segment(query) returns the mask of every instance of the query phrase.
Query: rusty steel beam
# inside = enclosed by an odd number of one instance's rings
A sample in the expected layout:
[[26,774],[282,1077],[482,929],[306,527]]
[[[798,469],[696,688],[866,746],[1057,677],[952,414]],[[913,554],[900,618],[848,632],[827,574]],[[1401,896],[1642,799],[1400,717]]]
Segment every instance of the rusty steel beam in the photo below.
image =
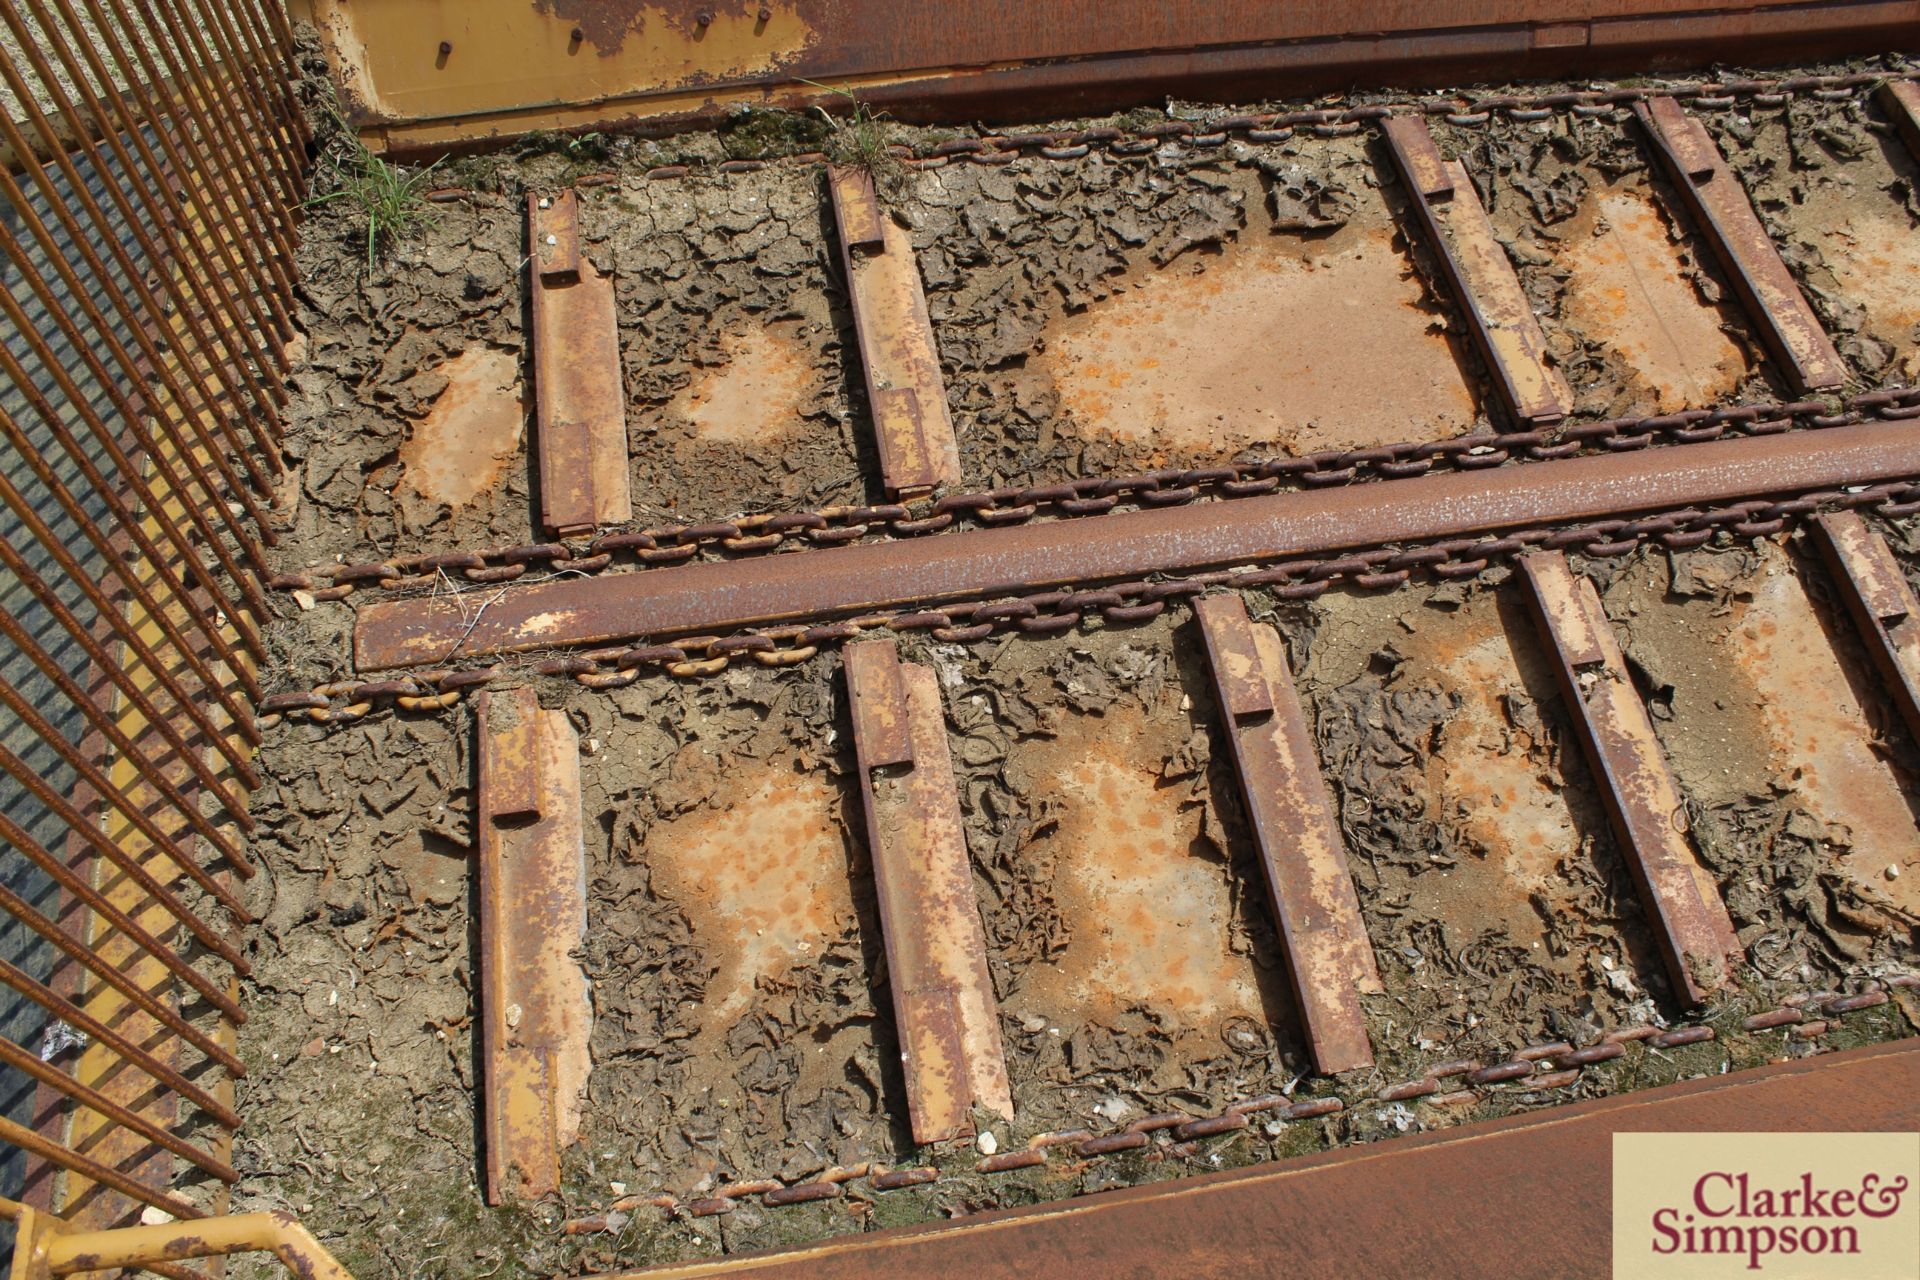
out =
[[1833,581],[1862,640],[1901,717],[1916,740],[1920,740],[1920,603],[1884,538],[1855,512],[1834,512],[1815,518],[1810,527],[1811,537],[1832,572]]
[[1631,681],[1622,652],[1591,581],[1574,573],[1560,552],[1542,552],[1523,557],[1520,563],[1541,637],[1551,651],[1562,696],[1605,805],[1622,854],[1631,869],[1648,919],[1658,927],[1657,941],[1678,997],[1691,1006],[1700,1004],[1729,981],[1733,962],[1744,957],[1716,883],[1684,836],[1684,807],[1645,707]]
[[1709,244],[1767,348],[1798,394],[1842,386],[1847,376],[1845,366],[1758,217],[1749,198],[1703,124],[1672,97],[1654,97],[1633,107],[1663,168],[1695,224]]
[[1890,117],[1909,152],[1916,160],[1920,160],[1920,84],[1910,80],[1892,80],[1881,86],[1879,96],[1881,105]]
[[586,882],[577,739],[563,712],[541,710],[531,688],[479,697],[477,708],[477,846],[480,908],[478,954],[487,1199],[490,1204],[545,1195],[560,1187],[559,1152],[578,1136],[587,1077],[591,1011],[584,971],[570,954],[582,945],[586,924]]
[[1548,359],[1546,339],[1463,164],[1444,160],[1434,143],[1426,119],[1420,116],[1389,116],[1381,126],[1410,203],[1465,318],[1476,347],[1495,382],[1504,405],[1522,427],[1533,428],[1559,423],[1571,410],[1573,396],[1565,379]]
[[[1033,1280],[1037,1277],[1178,1276],[1183,1280],[1238,1280],[1272,1273],[1293,1280],[1347,1280],[1351,1277],[1575,1277],[1598,1280],[1612,1275],[1613,1138],[1618,1133],[1862,1133],[1911,1131],[1920,1087],[1920,1040],[1908,1039],[1425,1132],[1247,1168],[966,1216],[958,1221],[890,1229],[776,1251],[655,1269],[611,1280],[680,1280],[724,1276],[771,1280],[865,1280],[878,1276],[963,1276],[970,1280]],[[1542,1191],[1543,1170],[1552,1170],[1551,1191]]]
[[1092,520],[1041,522],[899,541],[865,543],[799,556],[764,556],[505,588],[483,611],[457,598],[415,598],[374,603],[357,612],[356,664],[366,671],[526,650],[703,633],[885,608],[976,599],[1067,584],[1091,584],[1147,574],[1281,560],[1351,549],[1625,515],[1920,475],[1920,430],[1896,421],[1754,437],[1357,485],[1111,514]]
[[900,662],[892,640],[870,640],[848,646],[844,660],[870,850],[914,1141],[922,1145],[972,1133],[975,1105],[1011,1119],[1013,1107],[994,995],[950,757],[938,680],[930,667]]
[[631,519],[624,390],[613,285],[580,251],[577,194],[570,188],[557,196],[528,195],[530,285],[541,524],[551,535],[566,536]]
[[883,486],[893,498],[912,498],[961,480],[960,460],[920,272],[910,239],[879,201],[870,170],[861,166],[829,166],[829,185],[880,460]]
[[1241,1],[1203,6],[1069,0],[1047,5],[980,0],[959,24],[924,6],[861,0],[776,0],[764,5],[528,5],[525,0],[466,0],[460,5],[423,6],[394,0],[315,0],[315,17],[348,114],[371,146],[426,159],[534,130],[668,129],[751,105],[845,107],[847,91],[899,119],[931,122],[1024,121],[1165,103],[1169,95],[1220,102],[1261,102],[1282,82],[1291,95],[1413,83],[1464,84],[1528,77],[1651,71],[1903,48],[1920,11],[1914,0],[1760,0],[1718,6],[1697,0],[1458,0],[1443,6],[1400,0],[1274,5]]
[[1233,752],[1249,823],[1260,858],[1301,1021],[1315,1065],[1325,1075],[1374,1065],[1361,994],[1383,991],[1348,867],[1339,826],[1279,632],[1272,626],[1252,623],[1237,592],[1198,597],[1193,606],[1206,644],[1218,704]]

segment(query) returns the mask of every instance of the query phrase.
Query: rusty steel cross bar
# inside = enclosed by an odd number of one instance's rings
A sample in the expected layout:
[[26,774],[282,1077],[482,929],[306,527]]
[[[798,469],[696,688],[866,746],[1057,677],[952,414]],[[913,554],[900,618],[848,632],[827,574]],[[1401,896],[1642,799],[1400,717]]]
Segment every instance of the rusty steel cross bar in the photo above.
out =
[[531,688],[482,694],[476,709],[478,780],[476,834],[480,889],[479,962],[483,1095],[488,1203],[535,1198],[560,1189],[559,1153],[578,1136],[587,1075],[591,1010],[585,976],[572,953],[582,945],[586,927],[586,875],[577,737],[563,712],[541,710]]
[[1834,512],[1814,519],[1809,534],[1832,572],[1831,582],[1840,596],[1898,712],[1914,737],[1920,741],[1920,604],[1885,539],[1855,512]]
[[1561,552],[1542,552],[1523,557],[1520,563],[1540,633],[1551,653],[1562,696],[1637,887],[1678,996],[1689,1005],[1699,1005],[1729,980],[1731,961],[1744,955],[1715,882],[1684,836],[1684,807],[1646,710],[1626,668],[1624,657],[1591,581],[1574,573]]
[[563,537],[630,520],[631,506],[625,401],[613,281],[599,272],[581,251],[576,192],[569,188],[557,196],[528,195],[529,263],[541,523],[549,532]]
[[845,667],[872,862],[914,1140],[921,1145],[971,1133],[976,1104],[1010,1119],[1013,1108],[995,1000],[950,757],[938,679],[926,666],[900,662],[894,641],[876,639],[851,644],[845,652]]
[[910,238],[881,204],[870,169],[837,165],[829,167],[829,185],[885,488],[895,498],[913,497],[961,480],[960,458],[918,264]]
[[1564,378],[1548,360],[1546,339],[1463,164],[1442,159],[1424,116],[1389,116],[1380,125],[1416,216],[1465,317],[1477,348],[1513,417],[1526,428],[1557,424],[1572,410],[1572,394]]
[[1835,388],[1846,382],[1846,368],[1758,217],[1749,198],[1703,124],[1672,97],[1656,97],[1633,106],[1654,151],[1696,225],[1710,245],[1768,349],[1799,393]]
[[483,610],[459,598],[416,598],[376,603],[358,611],[355,633],[356,661],[362,671],[442,663],[461,658],[652,637],[719,633],[748,626],[983,598],[1068,584],[1090,584],[1164,572],[1274,561],[1337,551],[1601,518],[1920,476],[1920,429],[1893,421],[1518,465],[1485,472],[1457,473],[1114,514],[1094,522],[1056,521],[841,547],[816,553],[716,562],[506,588]]
[[1260,858],[1301,1021],[1317,1069],[1328,1075],[1372,1066],[1373,1058],[1360,995],[1383,990],[1347,863],[1339,826],[1280,635],[1273,626],[1251,622],[1237,592],[1200,596],[1193,604],[1206,644],[1220,712],[1232,748],[1249,823]]

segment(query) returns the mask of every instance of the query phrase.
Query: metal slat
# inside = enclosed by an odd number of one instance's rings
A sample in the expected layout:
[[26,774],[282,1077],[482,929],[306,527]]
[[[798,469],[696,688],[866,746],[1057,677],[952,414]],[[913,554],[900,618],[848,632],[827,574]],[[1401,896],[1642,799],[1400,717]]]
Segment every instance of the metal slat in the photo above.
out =
[[1920,741],[1920,604],[1885,539],[1855,512],[1835,512],[1816,518],[1811,525],[1811,537],[1832,572],[1833,580],[1889,694],[1911,734]]
[[870,173],[857,167],[831,166],[829,181],[885,487],[891,497],[914,497],[961,479],[959,455],[918,265],[909,238],[879,204]]
[[1467,320],[1477,349],[1493,376],[1505,405],[1521,425],[1535,427],[1560,422],[1571,410],[1572,394],[1564,378],[1548,359],[1545,337],[1464,166],[1441,158],[1424,117],[1394,115],[1382,121],[1382,129],[1416,215]]
[[570,189],[561,197],[528,196],[529,239],[533,247],[529,262],[541,523],[551,534],[566,536],[628,521],[632,513],[620,347],[612,281],[580,253],[576,197]]
[[1749,199],[1704,126],[1672,98],[1658,97],[1634,105],[1634,111],[1694,222],[1709,243],[1769,351],[1798,393],[1834,388],[1846,382],[1846,368],[1761,223]]
[[477,708],[480,1004],[488,1203],[535,1198],[560,1188],[559,1152],[577,1137],[587,1075],[591,1012],[585,975],[571,953],[581,947],[586,927],[586,882],[577,737],[563,713],[542,711],[531,688],[480,696]]
[[1194,602],[1266,883],[1300,1017],[1316,1067],[1328,1075],[1372,1066],[1373,1056],[1360,995],[1383,990],[1348,867],[1339,826],[1280,637],[1273,627],[1250,622],[1240,595],[1224,593],[1200,597]]
[[893,641],[874,640],[851,645],[844,654],[868,834],[914,1140],[924,1145],[972,1132],[974,1105],[1011,1118],[1013,1109],[995,1000],[947,742],[938,682],[930,668],[900,662]]
[[1575,574],[1559,551],[1524,556],[1520,563],[1540,633],[1552,654],[1561,691],[1624,856],[1631,870],[1678,997],[1696,1006],[1729,981],[1732,962],[1744,957],[1716,884],[1683,835],[1684,808],[1644,706],[1627,673],[1624,657],[1590,581]]

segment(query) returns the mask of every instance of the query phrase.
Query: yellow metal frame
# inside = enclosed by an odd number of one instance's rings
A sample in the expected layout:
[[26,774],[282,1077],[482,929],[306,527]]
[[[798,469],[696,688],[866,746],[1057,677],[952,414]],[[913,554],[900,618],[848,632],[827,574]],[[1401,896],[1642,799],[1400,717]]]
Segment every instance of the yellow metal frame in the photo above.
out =
[[306,1280],[354,1280],[351,1275],[292,1214],[281,1212],[256,1213],[97,1231],[76,1231],[57,1218],[0,1197],[0,1216],[16,1222],[17,1236],[10,1280],[49,1280],[53,1277],[96,1271],[144,1267],[244,1253],[272,1252],[290,1273]]

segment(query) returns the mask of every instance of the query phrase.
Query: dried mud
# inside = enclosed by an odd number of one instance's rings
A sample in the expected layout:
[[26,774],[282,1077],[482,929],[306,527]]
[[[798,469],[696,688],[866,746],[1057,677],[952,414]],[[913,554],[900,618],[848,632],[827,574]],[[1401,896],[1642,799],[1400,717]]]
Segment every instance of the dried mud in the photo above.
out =
[[1673,192],[1656,172],[1633,121],[1565,115],[1538,122],[1490,121],[1483,127],[1433,125],[1442,152],[1465,163],[1545,333],[1550,354],[1571,385],[1576,417],[1632,417],[1721,404],[1731,400],[1778,398],[1785,389],[1763,362],[1761,348],[1704,240],[1690,228]]
[[[299,503],[290,516],[285,562],[296,566],[541,540],[533,523],[528,460],[534,398],[527,336],[524,203],[484,191],[431,205],[427,224],[373,271],[345,249],[359,224],[347,209],[317,205],[301,247],[306,363],[295,377],[288,454],[299,466]],[[636,523],[678,522],[744,511],[812,508],[865,496],[872,449],[853,424],[840,348],[852,322],[826,270],[824,217],[816,171],[788,167],[734,178],[651,183],[639,178],[581,190],[582,239],[588,259],[615,279]],[[457,440],[451,456],[427,457],[449,431]],[[478,416],[483,426],[446,425]]]
[[[775,1212],[747,1204],[721,1224],[634,1211],[609,1235],[564,1237],[557,1223],[629,1192],[695,1196],[740,1177],[803,1179],[833,1165],[925,1159],[911,1144],[838,661],[824,658],[784,672],[741,667],[708,681],[645,680],[609,693],[547,685],[579,732],[590,895],[585,966],[595,1009],[586,1129],[556,1200],[497,1212],[478,1208],[472,984],[469,715],[375,719],[333,730],[278,729],[262,755],[258,963],[247,1028],[238,1204],[291,1206],[341,1240],[365,1274],[521,1274],[715,1253],[1153,1177],[1127,1161],[984,1183],[952,1154],[932,1153],[953,1179],[920,1193]],[[1359,1097],[1430,1063],[1677,1016],[1642,911],[1583,766],[1514,582],[1331,593],[1310,604],[1251,605],[1288,636],[1388,994],[1366,1005],[1379,1069],[1337,1083],[1310,1076],[1197,638],[1183,610],[1146,625],[905,649],[939,676],[1016,1107],[1012,1118],[981,1116],[1006,1146],[1042,1131],[1109,1128],[1166,1109],[1205,1115],[1236,1099],[1274,1091]],[[1916,751],[1870,695],[1862,659],[1794,547],[1766,541],[1749,548],[1591,562],[1688,804],[1692,830],[1754,962],[1722,1016],[1912,960]],[[1217,1167],[1464,1118],[1362,1105],[1327,1120],[1261,1128],[1205,1157]],[[1582,1077],[1587,1093],[1649,1082],[1639,1069]],[[1489,1107],[1549,1105],[1555,1094],[1499,1093]],[[452,1239],[471,1261],[431,1252]]]
[[[1154,1111],[1204,1112],[1268,1090],[1346,1098],[1338,1117],[1256,1124],[1178,1159],[1111,1158],[983,1178],[965,1153],[934,1153],[947,1178],[932,1188],[695,1221],[642,1208],[580,1238],[558,1224],[628,1192],[697,1196],[736,1176],[802,1179],[839,1162],[913,1160],[837,659],[596,693],[556,680],[539,687],[581,735],[594,1026],[587,1126],[550,1201],[489,1211],[479,1203],[469,710],[272,730],[260,757],[255,908],[235,1208],[292,1208],[362,1277],[570,1274],[775,1245],[1246,1163],[1823,1050],[1802,1040],[1731,1035],[1743,1014],[1793,993],[1913,963],[1920,761],[1800,547],[1782,542],[1589,562],[1753,965],[1710,1018],[1724,1040],[1588,1070],[1569,1091],[1494,1090],[1467,1112],[1364,1101],[1438,1060],[1679,1016],[1516,587],[1496,571],[1474,584],[1248,603],[1287,634],[1389,995],[1367,1003],[1379,1070],[1332,1083],[1309,1076],[1201,654],[1183,609],[1143,626],[905,650],[938,671],[1016,1104],[1011,1122],[982,1116],[1005,1148],[1046,1129],[1109,1128]],[[674,144],[619,140],[588,158],[557,151],[462,165],[470,186],[369,274],[349,211],[315,206],[302,237],[304,355],[288,416],[298,490],[278,554],[283,568],[538,539],[525,455],[530,421],[522,203],[498,191],[553,189],[599,167],[615,179],[581,190],[586,253],[617,282],[637,523],[878,498],[860,374],[818,171],[808,163],[648,183],[645,165],[741,153],[747,126]],[[913,230],[971,488],[1227,457],[1441,437],[1489,420],[1487,391],[1375,144],[1302,136],[1291,143],[920,171],[896,212]],[[1778,392],[1698,239],[1682,231],[1626,124],[1564,117],[1435,133],[1470,166],[1586,418]],[[1916,336],[1893,274],[1913,172],[1851,108],[1795,104],[1804,121],[1709,119],[1862,381],[1910,377]],[[351,607],[324,603],[275,626],[277,673],[286,687],[347,674]],[[1909,1034],[1913,1015],[1888,1008],[1834,1039]],[[1833,231],[1839,203],[1885,196],[1886,218]],[[1920,543],[1888,526],[1912,567]],[[1357,298],[1368,328],[1340,323]]]
[[[912,230],[961,448],[964,489],[1042,483],[1094,474],[1441,438],[1501,419],[1481,370],[1377,141],[1301,136],[1287,142],[1056,162],[1025,156],[1005,166],[951,165],[906,173],[892,213]],[[636,524],[679,522],[881,499],[862,377],[819,169],[775,163],[757,171],[649,182],[630,164],[580,191],[585,252],[616,283]],[[431,206],[430,220],[369,272],[353,212],[333,202],[314,207],[301,251],[305,367],[295,376],[288,451],[300,478],[284,558],[291,567],[535,540],[527,460],[533,394],[526,341],[522,202],[479,186]],[[1631,120],[1558,114],[1546,121],[1432,126],[1443,151],[1467,163],[1575,396],[1575,417],[1631,416],[1784,394],[1717,266],[1656,175]],[[1791,107],[1703,113],[1860,381],[1879,384],[1920,375],[1920,319],[1902,283],[1915,273],[1913,165],[1870,107],[1796,101]],[[540,153],[491,166],[491,189],[555,188],[579,168]]]
[[1920,304],[1915,297],[1915,282],[1920,279],[1920,201],[1915,192],[1916,164],[1875,104],[1814,100],[1769,109],[1746,107],[1702,116],[1750,194],[1765,226],[1854,374],[1864,381],[1910,383],[1920,377]]
[[1322,763],[1336,794],[1350,862],[1382,975],[1396,1007],[1375,1031],[1377,1040],[1460,1056],[1525,1039],[1587,1038],[1600,1028],[1645,1020],[1665,1006],[1666,985],[1627,872],[1611,840],[1516,584],[1494,588],[1325,597],[1313,606],[1299,682],[1316,718]]
[[[1228,146],[1215,158],[1192,158],[1173,148],[1144,162],[1095,157],[1070,166],[1026,158],[1000,168],[947,167],[919,174],[907,205],[956,416],[967,483],[977,486],[1041,483],[1105,472],[1441,438],[1469,430],[1477,418],[1480,382],[1455,338],[1458,326],[1415,268],[1379,148],[1356,138]],[[1373,360],[1376,342],[1396,351],[1392,361]]]
[[1633,556],[1615,570],[1602,594],[1682,792],[1695,845],[1718,879],[1738,933],[1757,972],[1771,979],[1805,979],[1903,961],[1920,941],[1910,882],[1886,878],[1888,864],[1905,870],[1912,855],[1920,757],[1891,714],[1850,628],[1803,552],[1766,541],[1729,550]]

